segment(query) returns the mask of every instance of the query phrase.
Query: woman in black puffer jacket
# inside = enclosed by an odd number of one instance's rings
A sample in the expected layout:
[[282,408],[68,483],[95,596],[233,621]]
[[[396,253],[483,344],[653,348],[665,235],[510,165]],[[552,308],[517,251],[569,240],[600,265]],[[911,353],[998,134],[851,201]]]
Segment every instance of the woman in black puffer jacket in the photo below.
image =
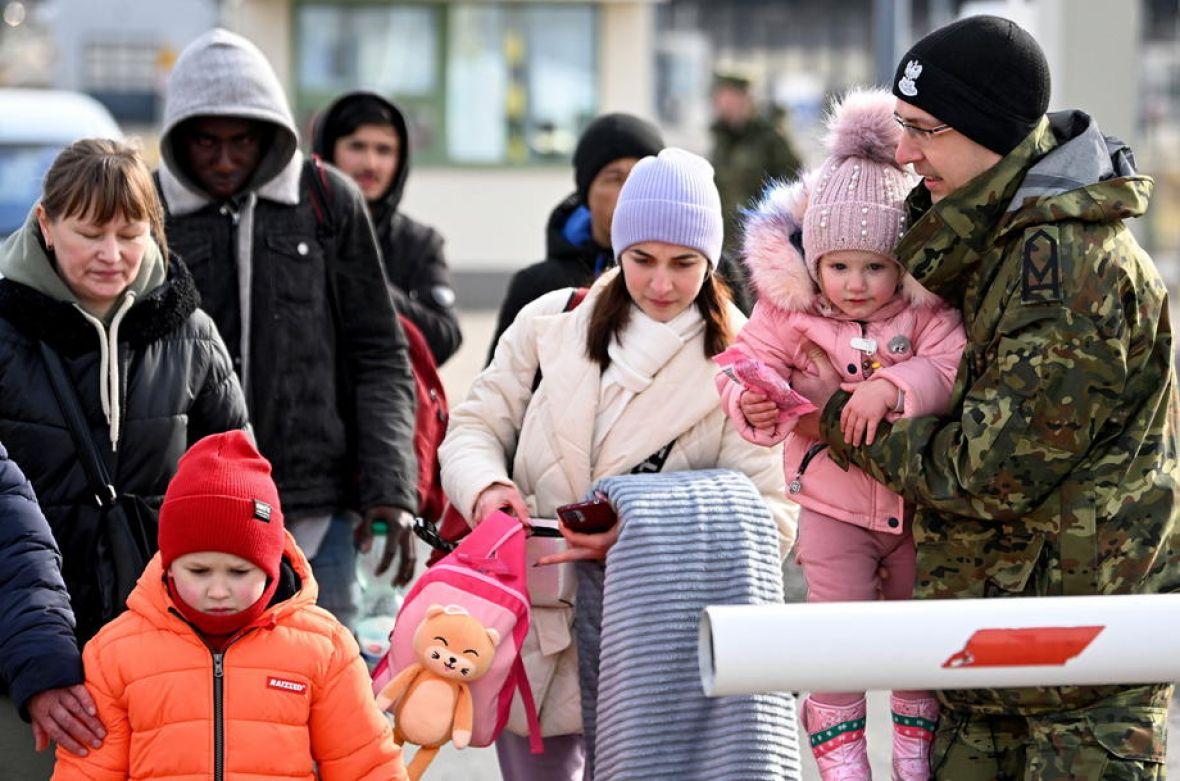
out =
[[[0,440],[30,479],[62,554],[64,579],[76,619],[79,646],[90,638],[110,616],[110,568],[100,567],[104,543],[103,515],[53,386],[41,348],[42,341],[60,357],[98,451],[104,459],[117,494],[139,496],[147,508],[157,509],[180,456],[203,435],[248,426],[246,406],[226,349],[211,319],[198,308],[199,298],[191,276],[179,260],[167,254],[162,225],[162,209],[149,172],[136,151],[118,142],[91,139],[77,142],[60,154],[46,176],[44,195],[23,226],[0,247],[0,413]],[[145,537],[153,550],[157,540],[150,517]],[[36,721],[35,695],[28,705]]]

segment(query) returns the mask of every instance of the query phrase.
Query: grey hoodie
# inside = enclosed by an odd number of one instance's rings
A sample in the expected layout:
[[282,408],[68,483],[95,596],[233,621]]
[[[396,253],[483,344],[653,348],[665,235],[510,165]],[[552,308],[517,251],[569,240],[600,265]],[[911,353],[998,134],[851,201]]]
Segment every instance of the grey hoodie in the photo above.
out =
[[252,308],[253,229],[255,205],[260,198],[291,206],[299,204],[299,186],[303,162],[297,129],[280,82],[262,52],[248,39],[217,27],[191,42],[180,55],[168,81],[160,146],[162,162],[160,173],[161,190],[168,212],[181,216],[194,213],[212,202],[212,198],[186,174],[179,160],[175,131],[181,123],[196,116],[217,116],[253,119],[269,123],[275,128],[274,137],[246,188],[237,209],[237,265],[241,334],[239,347],[241,380],[245,394],[249,397]]
[[172,213],[182,214],[197,210],[211,200],[198,184],[187,176],[179,162],[174,131],[183,121],[200,116],[216,116],[252,119],[269,123],[276,128],[274,138],[246,189],[263,197],[289,204],[298,202],[298,182],[302,157],[298,151],[299,143],[298,132],[281,84],[262,52],[249,40],[218,27],[206,33],[187,46],[177,61],[169,77],[160,144],[162,161],[161,178],[165,196]]
[[120,322],[137,300],[164,284],[167,273],[160,247],[151,239],[137,275],[103,320],[82,307],[74,294],[59,275],[44,246],[34,206],[21,229],[9,236],[0,247],[0,276],[33,289],[55,300],[73,304],[96,331],[100,348],[100,398],[107,421],[112,449],[117,450],[122,414],[119,405],[122,398],[118,334]]

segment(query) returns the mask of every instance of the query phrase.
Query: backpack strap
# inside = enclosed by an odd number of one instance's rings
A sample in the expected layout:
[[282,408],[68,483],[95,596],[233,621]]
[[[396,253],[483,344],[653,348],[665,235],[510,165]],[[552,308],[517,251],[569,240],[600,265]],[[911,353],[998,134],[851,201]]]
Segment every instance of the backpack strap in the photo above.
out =
[[330,204],[329,192],[332,188],[323,162],[319,155],[312,154],[309,161],[312,168],[310,173],[311,187],[309,194],[309,201],[315,215],[316,223],[322,238],[334,238],[336,230]]
[[106,464],[95,443],[73,384],[59,355],[48,343],[41,341],[38,346],[52,385],[53,391],[74,443],[76,452],[89,482],[92,495],[98,506],[107,507],[115,505],[118,495]]
[[517,653],[513,663],[512,672],[517,687],[520,691],[525,710],[529,730],[530,754],[540,754],[544,752],[543,742],[541,736],[541,728],[533,695],[526,674],[521,655]]
[[[588,287],[573,288],[562,311],[564,313],[572,311],[580,305],[586,297],[589,291]],[[534,394],[539,387],[542,380],[542,372],[539,366],[535,373],[531,389]]]

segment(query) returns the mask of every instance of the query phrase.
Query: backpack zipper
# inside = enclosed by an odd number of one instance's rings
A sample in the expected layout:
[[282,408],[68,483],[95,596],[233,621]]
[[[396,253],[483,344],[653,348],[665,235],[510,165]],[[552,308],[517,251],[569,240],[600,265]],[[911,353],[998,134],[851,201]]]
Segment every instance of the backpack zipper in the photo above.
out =
[[525,607],[526,611],[530,610],[530,604],[521,592],[506,586],[495,579],[469,568],[439,563],[430,569],[435,570],[443,570],[455,572],[462,575],[472,577],[495,587],[509,594],[514,597]]

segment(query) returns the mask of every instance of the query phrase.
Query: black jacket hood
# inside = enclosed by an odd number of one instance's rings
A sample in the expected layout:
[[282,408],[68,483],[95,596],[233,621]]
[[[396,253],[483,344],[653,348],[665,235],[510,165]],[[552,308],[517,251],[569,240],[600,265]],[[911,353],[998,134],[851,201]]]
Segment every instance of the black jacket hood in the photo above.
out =
[[343,134],[339,119],[342,110],[357,100],[376,100],[390,111],[399,140],[398,165],[394,179],[385,193],[376,201],[369,202],[370,211],[375,225],[398,211],[410,169],[410,144],[407,126],[404,115],[396,105],[382,96],[370,91],[355,91],[341,95],[319,114],[314,124],[312,151],[325,161],[334,164],[334,146]]

